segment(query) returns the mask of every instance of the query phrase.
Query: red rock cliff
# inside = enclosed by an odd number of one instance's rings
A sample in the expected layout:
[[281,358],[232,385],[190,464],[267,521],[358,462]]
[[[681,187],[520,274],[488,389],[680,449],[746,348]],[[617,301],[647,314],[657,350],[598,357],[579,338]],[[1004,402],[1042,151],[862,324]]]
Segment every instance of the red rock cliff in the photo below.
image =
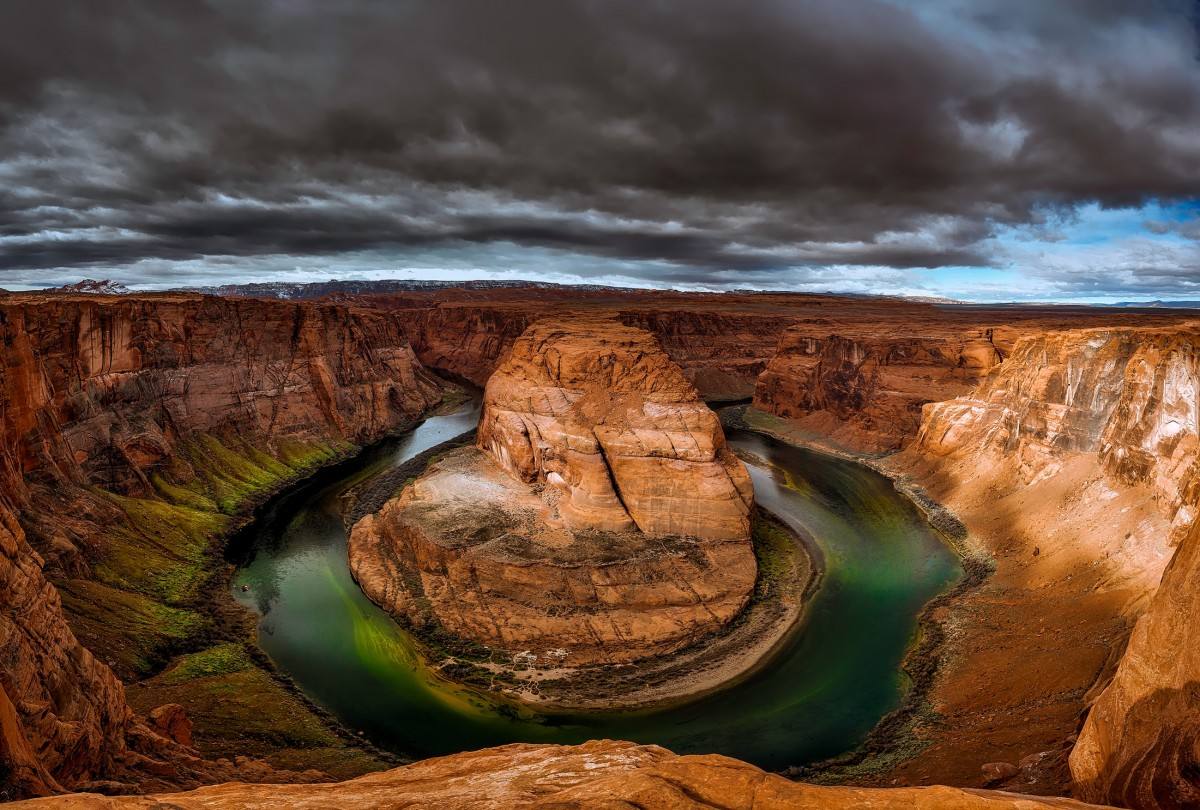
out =
[[[547,301],[534,298],[517,303],[465,304],[440,303],[408,310],[409,336],[423,364],[463,377],[482,387],[510,349],[517,337],[538,318],[573,313],[615,317],[624,324],[649,331],[705,398],[730,399],[749,397],[757,378],[774,352],[779,333],[791,320],[786,313],[728,310],[697,300],[692,307],[668,308],[637,307],[618,301],[603,300],[582,305],[580,301]],[[381,308],[390,309],[398,305],[394,300]]]
[[[15,763],[25,792],[51,780],[69,785],[138,769],[165,744],[132,717],[114,672],[76,639],[78,633],[120,671],[136,672],[150,652],[147,639],[170,619],[186,629],[191,615],[182,610],[203,582],[199,562],[229,518],[267,490],[356,444],[375,439],[417,415],[441,397],[438,386],[415,358],[396,315],[335,306],[183,296],[95,297],[10,296],[0,301],[0,636],[0,720],[6,736],[0,755]],[[27,745],[10,738],[15,727]]]
[[819,434],[861,451],[896,450],[916,432],[924,404],[954,397],[969,390],[983,374],[1001,361],[1004,352],[994,342],[994,329],[976,327],[960,332],[941,324],[924,335],[918,330],[884,328],[874,335],[855,328],[847,335],[826,333],[827,325],[806,323],[792,328],[781,338],[777,351],[757,381],[754,397],[755,408],[797,421]]

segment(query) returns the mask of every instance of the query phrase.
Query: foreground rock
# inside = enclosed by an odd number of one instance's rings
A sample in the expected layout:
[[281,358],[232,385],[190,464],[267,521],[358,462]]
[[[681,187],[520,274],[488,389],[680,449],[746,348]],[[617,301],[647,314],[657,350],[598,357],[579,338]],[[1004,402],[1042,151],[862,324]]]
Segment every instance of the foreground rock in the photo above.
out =
[[660,747],[610,741],[595,741],[577,746],[511,745],[434,759],[341,783],[314,785],[219,785],[188,792],[145,797],[111,798],[77,795],[14,804],[14,810],[48,808],[63,810],[168,810],[218,810],[222,808],[287,807],[299,810],[338,807],[374,810],[393,808],[452,810],[508,810],[512,808],[577,808],[641,808],[645,810],[685,810],[689,808],[737,808],[741,810],[911,810],[1064,810],[1096,807],[1066,799],[1038,798],[1000,792],[942,787],[875,789],[815,786],[792,782],[731,758],[714,755],[680,757]]
[[476,448],[464,448],[439,461],[378,513],[357,523],[350,536],[351,569],[367,594],[397,617],[419,628],[443,628],[452,634],[520,657],[524,663],[539,667],[624,663],[675,651],[721,628],[744,608],[755,583],[756,566],[748,531],[753,492],[746,470],[725,445],[720,423],[649,334],[606,319],[574,319],[562,323],[543,321],[526,330],[487,386]]

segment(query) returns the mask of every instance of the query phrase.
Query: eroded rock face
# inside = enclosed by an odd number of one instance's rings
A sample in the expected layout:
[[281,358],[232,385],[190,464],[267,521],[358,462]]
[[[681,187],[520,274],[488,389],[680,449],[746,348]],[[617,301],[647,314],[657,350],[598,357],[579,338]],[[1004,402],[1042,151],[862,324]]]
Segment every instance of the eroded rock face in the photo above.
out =
[[[149,547],[174,539],[169,526],[137,525],[130,515],[199,480],[206,457],[182,454],[198,435],[208,437],[204,451],[259,461],[241,476],[259,475],[266,468],[289,470],[276,460],[299,447],[343,448],[374,439],[417,415],[440,398],[440,390],[417,361],[395,316],[339,306],[217,299],[190,295],[108,297],[11,295],[0,302],[0,685],[13,711],[0,710],[6,739],[0,759],[22,760],[30,750],[36,760],[17,769],[26,793],[57,782],[67,787],[98,779],[194,784],[207,773],[237,777],[235,768],[211,768],[132,716],[115,673],[79,642],[79,626],[98,633],[97,653],[110,656],[121,642],[121,601],[101,606],[98,593],[121,598],[123,581],[113,575],[99,583],[110,556],[149,530]],[[64,609],[59,588],[88,586],[78,604],[102,612],[112,606],[114,620],[80,624],[79,614]],[[238,496],[257,493],[255,478],[222,478]],[[213,510],[212,526],[225,525],[215,500],[185,503]],[[242,503],[231,496],[219,508],[234,512]],[[9,735],[15,727],[26,742],[24,748]],[[149,601],[138,592],[136,605]]]
[[[374,301],[380,308],[404,308],[407,332],[423,363],[465,378],[482,387],[510,351],[513,343],[532,322],[547,317],[559,317],[565,312],[616,318],[626,325],[644,329],[655,336],[663,349],[704,397],[710,399],[737,399],[751,396],[757,378],[774,352],[780,332],[792,320],[785,313],[728,311],[715,306],[702,306],[699,301],[677,306],[634,306],[634,301],[604,298],[589,302],[586,295],[572,294],[565,300],[542,299],[525,291],[519,303],[507,304],[499,294],[486,304],[438,302],[436,307],[410,299]],[[656,299],[678,297],[667,293],[655,295]]]
[[1145,614],[1139,619],[1113,679],[1091,709],[1069,762],[1077,791],[1082,798],[1149,810],[1200,807],[1200,623],[1200,528],[1194,526],[1180,544]]
[[815,325],[801,324],[783,334],[777,352],[757,381],[753,404],[762,410],[809,425],[812,430],[856,450],[875,451],[895,449],[914,435],[920,423],[922,405],[948,399],[970,390],[980,377],[1000,362],[1004,351],[996,345],[996,329],[975,327],[960,331],[947,324],[928,329],[926,334],[899,325],[881,328],[878,334],[863,334],[860,328],[849,335],[827,334]]
[[723,626],[745,606],[755,582],[756,566],[748,532],[753,491],[745,468],[726,447],[720,423],[648,333],[606,319],[583,319],[535,323],[518,340],[487,386],[476,448],[463,449],[440,460],[379,512],[356,523],[350,538],[351,569],[367,594],[394,615],[419,626],[438,624],[455,634],[512,653],[528,655],[540,666],[628,662],[676,650]]
[[565,525],[572,530],[639,531],[649,536],[680,535],[716,540],[748,538],[752,488],[745,468],[726,447],[719,421],[648,333],[606,320],[541,321],[526,331],[487,384],[477,443],[505,469],[524,482],[543,484],[557,493],[557,509]]
[[[1014,762],[1043,753],[1045,790],[1066,790],[1068,775],[1063,759],[1080,717],[1112,671],[1132,627],[1158,585],[1172,554],[1194,524],[1196,443],[1196,328],[1184,326],[1149,329],[1081,329],[1029,335],[1017,341],[1004,361],[969,395],[926,406],[917,441],[887,464],[921,482],[934,498],[952,508],[970,527],[970,543],[995,564],[994,574],[960,601],[944,626],[954,638],[954,654],[943,663],[931,702],[945,720],[934,744],[899,770],[906,779],[928,778],[933,771],[965,783],[967,772],[995,759]],[[1149,753],[1158,729],[1187,714],[1178,705],[1164,703],[1157,719],[1147,703],[1136,713],[1130,707],[1158,683],[1168,692],[1186,685],[1168,673],[1159,683],[1153,669],[1180,651],[1179,642],[1162,641],[1163,659],[1128,665],[1125,678],[1135,684],[1133,700],[1110,698],[1107,711],[1097,707],[1086,758],[1093,761],[1086,781],[1100,786],[1090,796],[1133,802],[1123,788],[1105,795],[1106,785],[1165,775],[1184,760],[1176,752],[1163,755],[1169,763],[1159,772]],[[1145,735],[1123,755],[1113,754],[1128,712]],[[1136,762],[1144,771],[1136,777],[1108,772],[1103,761],[1112,758],[1116,770]],[[1182,740],[1163,731],[1162,742]]]
[[678,756],[660,747],[610,741],[594,741],[577,746],[512,745],[438,758],[336,784],[312,785],[218,785],[190,792],[144,797],[67,796],[15,805],[14,810],[53,808],[60,810],[114,810],[170,807],[182,810],[215,810],[250,807],[288,807],[300,810],[348,806],[365,810],[402,807],[444,810],[508,810],[512,808],[643,808],[647,810],[684,810],[688,808],[744,808],[750,810],[1016,810],[1079,809],[1096,806],[1065,799],[1031,797],[992,791],[976,791],[942,787],[873,789],[816,786],[793,782],[722,755]]
[[1099,329],[1052,333],[1020,340],[1008,361],[969,396],[929,405],[916,444],[922,452],[939,456],[998,451],[1015,457],[1021,481],[1027,485],[1056,474],[1071,454],[1096,453],[1099,467],[1115,482],[1150,487],[1176,533],[1187,530],[1195,518],[1193,493],[1197,485],[1198,410],[1200,330],[1187,327],[1171,329]]

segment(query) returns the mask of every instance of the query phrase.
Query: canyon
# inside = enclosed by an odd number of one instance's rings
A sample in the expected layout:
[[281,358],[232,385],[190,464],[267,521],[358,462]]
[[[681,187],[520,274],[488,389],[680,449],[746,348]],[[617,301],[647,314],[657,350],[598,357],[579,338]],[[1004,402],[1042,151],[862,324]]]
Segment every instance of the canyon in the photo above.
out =
[[[10,798],[73,791],[157,793],[153,798],[60,797],[51,806],[243,806],[248,802],[471,805],[492,785],[504,784],[509,802],[586,807],[620,800],[647,806],[736,806],[749,795],[757,806],[1082,806],[1008,792],[1056,795],[1127,807],[1184,807],[1196,804],[1196,661],[1191,652],[1197,536],[1197,328],[1184,312],[1051,307],[981,307],[829,296],[455,287],[291,301],[239,296],[26,294],[0,295],[0,432],[0,767]],[[452,498],[463,474],[487,481],[540,525],[643,537],[694,533],[710,567],[670,571],[681,582],[712,587],[717,616],[651,624],[636,637],[660,653],[739,611],[755,576],[746,544],[751,512],[735,459],[721,453],[720,425],[700,400],[751,402],[742,419],[754,429],[875,465],[932,512],[946,506],[966,527],[949,538],[979,576],[929,608],[922,634],[939,642],[908,668],[932,667],[920,705],[898,719],[909,745],[807,768],[800,775],[855,786],[823,787],[794,783],[721,757],[677,757],[661,749],[604,741],[572,747],[507,746],[383,771],[390,761],[340,738],[329,722],[253,657],[244,619],[226,604],[220,544],[268,494],[422,418],[456,387],[451,380],[487,386],[477,445],[450,451],[355,531],[366,545],[404,542],[428,555],[411,567],[356,571],[365,588],[419,571],[431,614],[468,637],[545,653],[563,626],[531,622],[535,634],[512,639],[479,623],[480,611],[449,609],[467,568],[509,588],[512,570],[424,539],[414,546],[413,506]],[[237,734],[222,737],[199,690],[253,682],[313,722],[313,735],[271,744],[273,730],[239,750]],[[608,338],[546,364],[553,325],[599,322]],[[595,357],[613,358],[604,373],[635,371],[637,402],[588,396]],[[376,594],[396,614],[410,614],[404,593],[393,587]],[[655,523],[665,497],[689,522]],[[152,710],[179,703],[195,722],[190,745],[175,709]],[[569,390],[588,420],[556,405]],[[513,604],[546,589],[535,575]],[[656,586],[652,600],[654,609],[677,607]],[[581,642],[567,654],[593,664]],[[163,792],[225,782],[187,795]],[[700,467],[677,480],[662,471]],[[595,390],[620,390],[618,374]],[[667,404],[671,427],[654,415]]]

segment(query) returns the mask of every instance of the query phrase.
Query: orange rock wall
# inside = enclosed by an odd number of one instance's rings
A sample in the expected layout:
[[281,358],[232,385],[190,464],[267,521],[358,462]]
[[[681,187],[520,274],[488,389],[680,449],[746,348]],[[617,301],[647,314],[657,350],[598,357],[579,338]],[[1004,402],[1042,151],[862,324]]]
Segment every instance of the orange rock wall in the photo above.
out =
[[830,335],[814,324],[801,324],[784,334],[774,355],[758,379],[753,404],[761,410],[810,425],[812,430],[857,450],[876,451],[897,449],[917,432],[924,403],[948,399],[965,392],[1002,359],[1002,350],[993,343],[993,329],[976,327],[957,334],[945,328],[924,336],[903,328],[881,330],[884,334]]
[[438,385],[416,360],[396,315],[337,306],[207,298],[198,296],[78,297],[10,296],[0,300],[0,686],[16,715],[2,717],[6,739],[17,726],[28,748],[7,741],[0,748],[0,758],[19,759],[30,749],[37,761],[16,768],[26,793],[48,785],[47,776],[67,786],[141,767],[162,743],[130,714],[118,678],[76,640],[48,575],[85,578],[106,553],[107,538],[126,518],[96,487],[153,500],[155,475],[182,481],[194,472],[175,455],[180,442],[197,432],[224,437],[268,454],[287,441],[314,441],[339,445],[371,441],[417,415],[441,398]]

